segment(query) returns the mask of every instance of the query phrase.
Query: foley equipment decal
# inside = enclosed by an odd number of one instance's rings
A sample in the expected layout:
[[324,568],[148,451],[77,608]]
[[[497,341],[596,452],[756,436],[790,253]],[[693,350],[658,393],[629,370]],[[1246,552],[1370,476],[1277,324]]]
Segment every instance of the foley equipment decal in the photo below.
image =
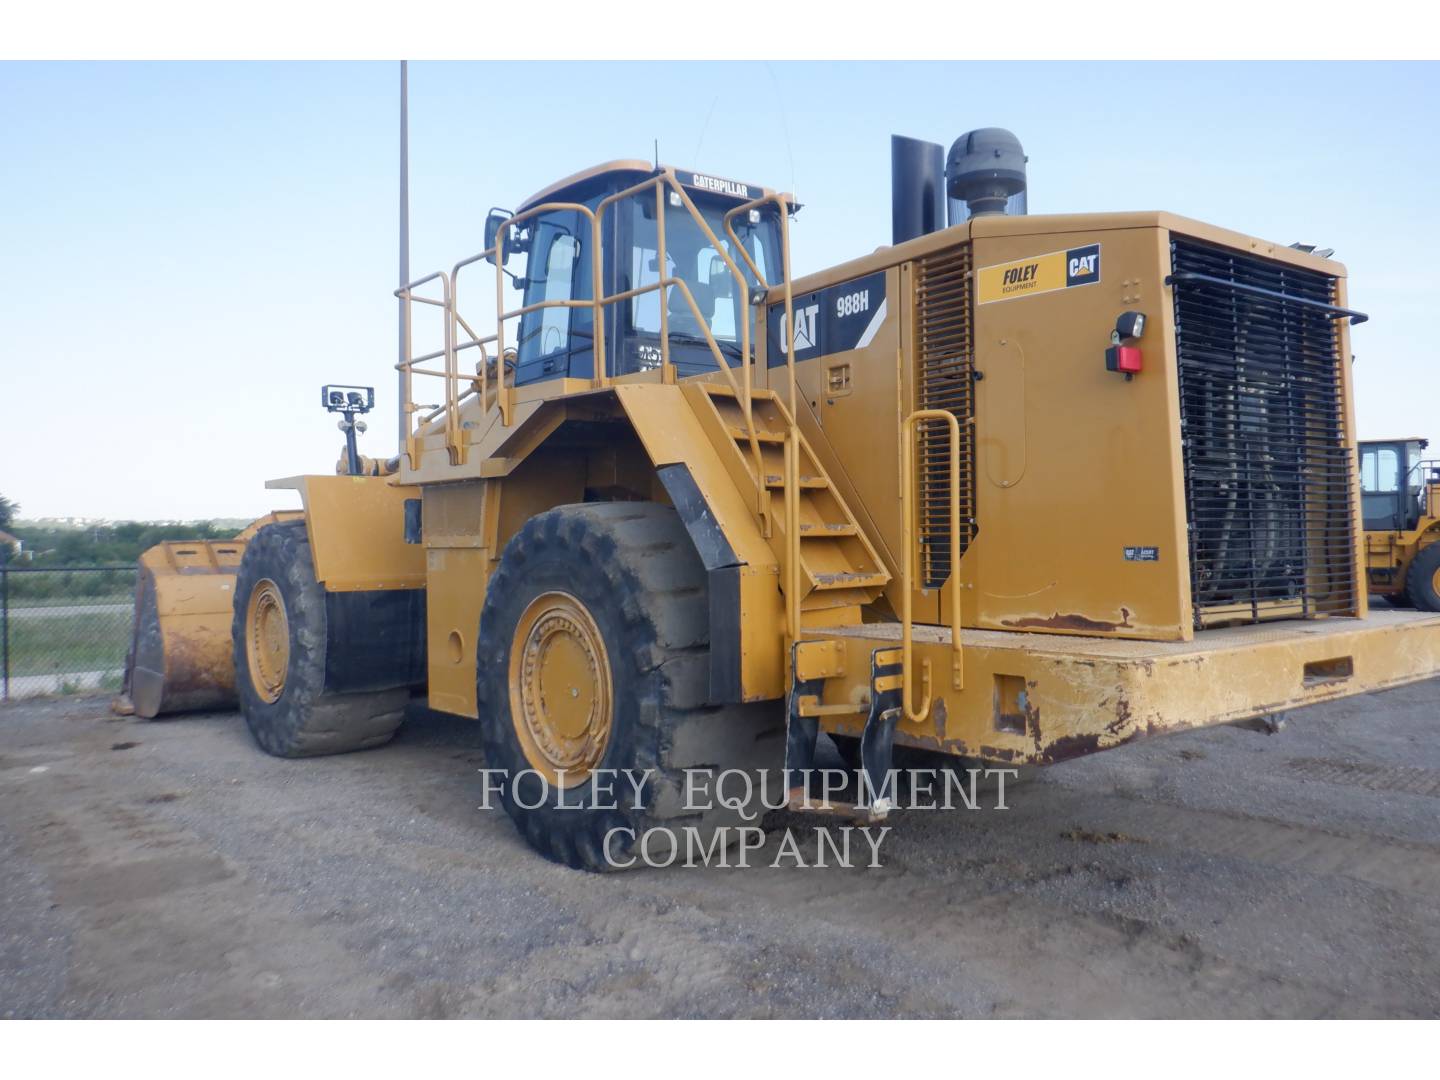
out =
[[1061,290],[1067,288],[1098,283],[1101,279],[1100,257],[1101,245],[1097,243],[1067,250],[1054,252],[977,269],[977,303],[984,304]]

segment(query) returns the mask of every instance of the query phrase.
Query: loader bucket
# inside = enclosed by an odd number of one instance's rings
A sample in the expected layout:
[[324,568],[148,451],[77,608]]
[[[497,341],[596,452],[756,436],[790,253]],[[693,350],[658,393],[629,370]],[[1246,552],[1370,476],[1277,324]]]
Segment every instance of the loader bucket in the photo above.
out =
[[165,541],[149,549],[140,557],[131,645],[128,655],[122,695],[113,705],[116,712],[150,718],[166,713],[232,707],[236,702],[231,638],[235,579],[248,539],[264,525],[301,516],[299,511],[274,513],[251,524],[233,540]]

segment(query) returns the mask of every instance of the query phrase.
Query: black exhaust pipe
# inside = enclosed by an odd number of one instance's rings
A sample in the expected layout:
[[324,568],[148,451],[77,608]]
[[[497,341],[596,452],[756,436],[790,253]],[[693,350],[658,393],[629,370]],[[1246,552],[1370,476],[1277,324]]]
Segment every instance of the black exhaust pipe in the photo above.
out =
[[893,243],[898,244],[946,228],[945,151],[941,145],[892,134],[892,227]]

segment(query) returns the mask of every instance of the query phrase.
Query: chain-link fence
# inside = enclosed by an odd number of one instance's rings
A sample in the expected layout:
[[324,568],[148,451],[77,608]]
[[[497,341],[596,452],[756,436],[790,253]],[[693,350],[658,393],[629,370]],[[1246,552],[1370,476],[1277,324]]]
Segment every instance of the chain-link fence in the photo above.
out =
[[135,566],[55,568],[0,566],[0,694],[4,700],[40,695],[119,690],[131,633],[136,570]]

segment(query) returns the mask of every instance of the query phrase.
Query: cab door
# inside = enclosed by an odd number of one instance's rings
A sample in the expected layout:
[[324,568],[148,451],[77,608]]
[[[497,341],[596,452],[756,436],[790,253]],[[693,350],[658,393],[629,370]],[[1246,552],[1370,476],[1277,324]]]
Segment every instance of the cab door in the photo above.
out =
[[1404,443],[1367,443],[1360,446],[1362,513],[1364,528],[1368,531],[1402,531],[1406,526],[1406,486],[1404,482],[1405,448]]
[[591,294],[589,245],[592,237],[577,212],[547,213],[536,219],[526,273],[524,299],[526,307],[544,302],[556,305],[538,308],[520,317],[516,385],[562,377],[589,378],[593,375],[593,316],[589,308],[560,306],[559,302],[590,298]]

